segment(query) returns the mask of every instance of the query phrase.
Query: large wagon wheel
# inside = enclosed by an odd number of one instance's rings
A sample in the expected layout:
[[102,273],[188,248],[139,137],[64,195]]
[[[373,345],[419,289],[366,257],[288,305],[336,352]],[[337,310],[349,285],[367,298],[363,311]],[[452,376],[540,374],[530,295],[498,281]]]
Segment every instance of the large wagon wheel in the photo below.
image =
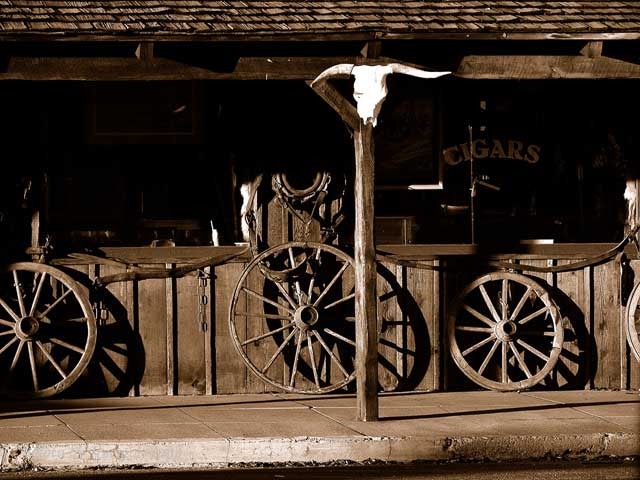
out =
[[252,260],[241,275],[232,296],[229,315],[230,331],[234,346],[252,372],[269,384],[285,391],[303,393],[325,393],[344,387],[355,378],[355,324],[354,261],[349,255],[331,245],[308,242],[289,242],[266,250]]
[[555,366],[562,348],[564,335],[558,308],[546,290],[531,278],[522,275],[504,272],[486,274],[472,282],[460,294],[449,317],[448,334],[451,353],[455,362],[465,375],[477,384],[489,389],[508,391],[527,389],[539,383]]
[[0,387],[3,393],[12,397],[27,398],[47,397],[63,391],[75,382],[85,369],[94,351],[96,340],[96,322],[88,299],[78,283],[66,274],[55,268],[42,264],[25,262],[12,264],[0,270]]
[[625,326],[626,334],[629,346],[636,359],[640,362],[640,312],[638,308],[640,300],[640,284],[637,284],[632,291],[627,307]]

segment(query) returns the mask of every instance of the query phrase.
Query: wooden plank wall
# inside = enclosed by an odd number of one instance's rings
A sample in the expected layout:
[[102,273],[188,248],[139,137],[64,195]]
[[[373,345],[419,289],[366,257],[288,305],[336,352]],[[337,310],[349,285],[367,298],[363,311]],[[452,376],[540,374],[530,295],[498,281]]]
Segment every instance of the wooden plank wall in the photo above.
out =
[[[207,298],[203,318],[198,309],[200,297],[196,275],[176,280],[149,280],[111,284],[101,299],[99,315],[99,336],[97,350],[84,378],[70,391],[70,395],[195,395],[217,393],[264,393],[275,389],[260,381],[247,369],[230,341],[227,317],[233,290],[244,267],[244,263],[230,263],[215,268],[203,289]],[[460,373],[449,357],[444,336],[444,322],[449,304],[466,283],[483,272],[463,271],[450,262],[429,260],[423,264],[436,268],[432,270],[404,267],[386,262],[380,270],[378,285],[380,300],[380,388],[387,391],[479,389]],[[630,288],[622,284],[640,280],[640,261],[630,262],[631,281],[621,276],[621,258],[601,265],[564,273],[532,275],[551,291],[562,312],[565,331],[565,342],[558,366],[546,381],[546,388],[623,389],[640,387],[640,365],[629,353],[624,334],[624,309]],[[97,275],[107,275],[124,271],[124,267],[109,265],[78,265],[64,268],[87,286]],[[532,265],[562,265],[574,260],[521,258],[517,262]],[[244,325],[258,335],[262,326]],[[285,375],[288,366],[279,365]]]

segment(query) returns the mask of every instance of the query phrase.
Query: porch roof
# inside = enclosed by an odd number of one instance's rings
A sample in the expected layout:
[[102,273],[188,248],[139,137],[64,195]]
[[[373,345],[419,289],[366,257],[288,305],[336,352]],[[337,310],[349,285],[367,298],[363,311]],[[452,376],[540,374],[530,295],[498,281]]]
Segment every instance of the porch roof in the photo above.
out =
[[313,35],[323,38],[365,34],[381,38],[408,38],[424,35],[492,35],[499,38],[515,38],[519,35],[546,35],[553,39],[567,34],[636,35],[640,32],[640,1],[610,1],[474,0],[442,1],[395,0],[277,1],[152,0],[74,1],[46,0],[0,0],[0,38],[36,36],[55,37],[92,37],[99,39],[158,37],[208,39],[236,37],[240,40],[258,36],[268,38],[301,37]]

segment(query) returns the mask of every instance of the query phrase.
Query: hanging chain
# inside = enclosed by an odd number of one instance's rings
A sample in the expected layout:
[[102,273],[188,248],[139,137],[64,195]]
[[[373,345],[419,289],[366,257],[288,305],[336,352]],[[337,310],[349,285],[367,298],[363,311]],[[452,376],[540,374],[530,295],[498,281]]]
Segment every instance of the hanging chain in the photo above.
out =
[[197,290],[198,301],[197,314],[197,320],[200,332],[207,332],[208,326],[206,310],[209,303],[209,299],[206,290],[208,285],[209,277],[207,273],[201,269],[197,271],[197,283],[198,281]]

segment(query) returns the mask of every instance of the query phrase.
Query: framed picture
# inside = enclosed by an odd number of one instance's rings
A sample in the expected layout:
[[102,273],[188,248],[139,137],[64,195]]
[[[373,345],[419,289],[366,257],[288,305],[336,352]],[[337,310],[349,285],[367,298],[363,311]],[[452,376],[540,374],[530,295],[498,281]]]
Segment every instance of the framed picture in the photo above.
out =
[[430,190],[443,189],[443,167],[442,156],[439,150],[440,139],[436,96],[431,89],[425,89],[424,84],[418,91],[412,83],[409,87],[402,85],[392,85],[399,93],[392,96],[390,87],[390,94],[383,105],[378,125],[374,131],[376,168],[376,188],[380,190],[391,189]]
[[198,143],[201,139],[201,95],[198,83],[189,81],[175,82],[158,81],[154,82],[109,82],[93,84],[87,87],[87,142],[94,144],[142,143],[181,144]]

